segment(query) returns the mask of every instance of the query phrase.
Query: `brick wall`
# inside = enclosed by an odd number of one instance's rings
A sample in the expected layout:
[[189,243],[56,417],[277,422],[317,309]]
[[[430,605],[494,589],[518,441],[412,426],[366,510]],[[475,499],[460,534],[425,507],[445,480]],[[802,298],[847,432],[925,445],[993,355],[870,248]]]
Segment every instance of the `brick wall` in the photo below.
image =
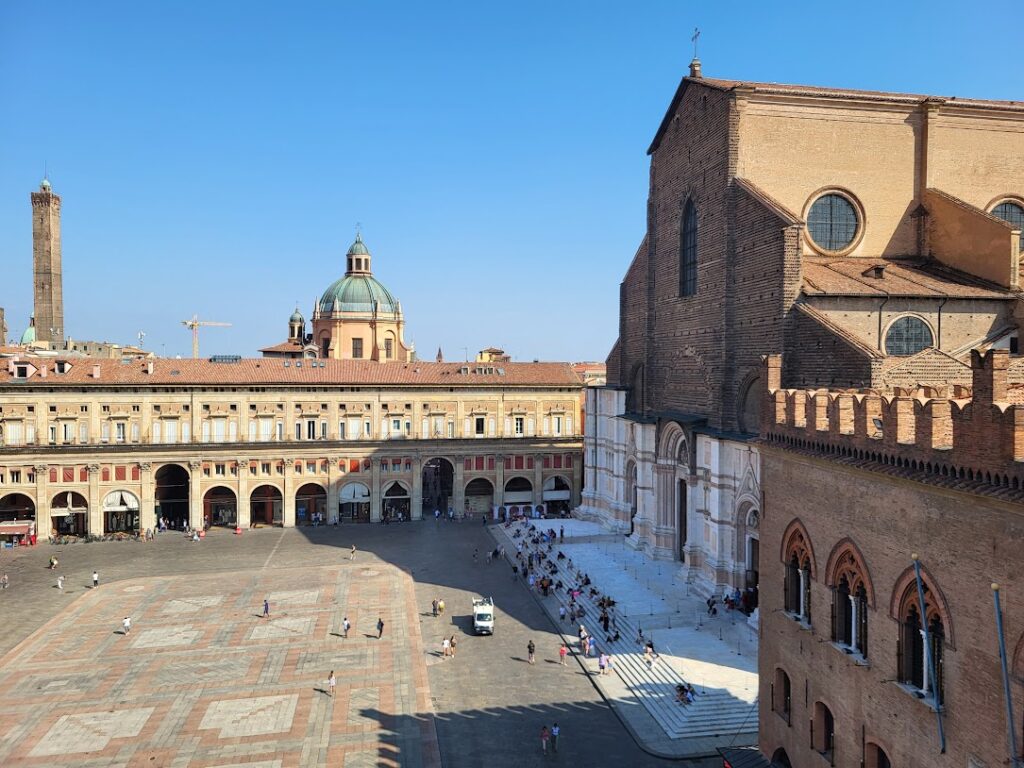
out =
[[[963,768],[972,754],[989,767],[1006,764],[1005,719],[991,583],[1001,584],[1009,653],[1013,654],[1024,634],[1024,583],[1020,542],[1024,536],[1022,506],[950,489],[936,488],[772,446],[762,446],[764,502],[761,535],[760,747],[768,757],[783,746],[794,766],[827,764],[810,750],[810,722],[815,701],[824,701],[835,716],[835,766],[861,768],[862,743],[875,742],[883,746],[893,765]],[[946,755],[939,754],[935,714],[927,705],[896,684],[898,623],[890,616],[890,603],[897,582],[912,564],[911,553],[919,553],[923,568],[941,593],[950,617],[944,654],[945,725],[948,743]],[[847,535],[861,551],[876,597],[868,612],[868,666],[858,665],[831,642],[831,590],[826,584],[826,567],[833,548]],[[811,584],[811,629],[804,629],[784,612],[782,538],[787,526],[797,517],[808,531],[817,573]],[[773,681],[780,666],[789,675],[792,687],[791,726],[772,709]],[[1023,659],[1018,651],[1012,682],[1017,714],[1024,712]]]

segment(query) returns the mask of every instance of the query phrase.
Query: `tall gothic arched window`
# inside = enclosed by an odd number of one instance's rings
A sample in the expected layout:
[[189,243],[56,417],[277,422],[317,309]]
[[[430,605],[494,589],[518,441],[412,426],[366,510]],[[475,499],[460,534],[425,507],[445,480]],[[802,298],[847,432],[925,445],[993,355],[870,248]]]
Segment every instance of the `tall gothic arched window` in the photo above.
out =
[[[919,696],[933,699],[936,704],[941,705],[943,700],[943,653],[946,631],[937,600],[926,582],[924,586],[925,617],[922,621],[919,604],[920,600],[915,581],[911,581],[905,589],[899,603],[899,614],[900,630],[897,651],[898,681],[915,689]],[[928,642],[934,669],[934,677],[929,666],[925,650],[925,622],[928,629]]]
[[679,296],[693,296],[697,290],[697,237],[698,233],[696,208],[692,199],[687,201],[683,213],[680,234],[680,253],[679,276],[680,281]]
[[864,563],[859,552],[851,541],[838,544],[829,561],[826,583],[832,588],[832,640],[847,652],[857,654],[866,659],[868,654],[867,634],[868,626],[868,606],[874,602],[873,594]]
[[811,596],[812,562],[810,546],[801,527],[797,527],[784,539],[784,561],[786,566],[784,588],[784,608],[793,618],[808,624],[811,620]]

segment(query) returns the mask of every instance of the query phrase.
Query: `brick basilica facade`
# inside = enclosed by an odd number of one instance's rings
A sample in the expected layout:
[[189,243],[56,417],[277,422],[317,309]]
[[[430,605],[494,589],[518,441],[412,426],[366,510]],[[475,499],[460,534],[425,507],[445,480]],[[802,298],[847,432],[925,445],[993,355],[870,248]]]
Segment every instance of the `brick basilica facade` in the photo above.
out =
[[[1020,492],[1017,405],[1024,360],[1018,357],[1021,229],[1024,224],[1024,104],[711,79],[693,61],[651,143],[646,233],[620,285],[619,334],[608,358],[608,386],[587,392],[583,513],[625,534],[635,547],[677,562],[677,576],[702,592],[753,591],[751,623],[760,626],[761,750],[782,766],[996,765],[1007,761],[1008,726],[1021,735],[1004,713],[990,582],[999,581],[1008,616],[1020,610]],[[934,701],[938,687],[947,748],[940,752]],[[986,360],[996,360],[1005,385],[987,383]],[[918,595],[911,554],[920,557],[923,602]],[[1011,655],[1024,627],[1008,623]],[[1011,680],[1014,700],[1024,693],[1020,670]],[[939,668],[930,670],[924,648],[931,644]],[[983,712],[982,738],[968,737]]]

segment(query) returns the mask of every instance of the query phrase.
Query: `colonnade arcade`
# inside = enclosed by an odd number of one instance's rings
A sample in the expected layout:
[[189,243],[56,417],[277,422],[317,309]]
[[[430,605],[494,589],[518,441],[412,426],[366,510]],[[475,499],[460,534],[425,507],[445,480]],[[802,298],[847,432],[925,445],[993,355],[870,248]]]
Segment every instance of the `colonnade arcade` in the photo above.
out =
[[154,529],[164,520],[169,528],[281,526],[422,519],[437,510],[444,514],[488,514],[503,506],[519,511],[568,508],[579,502],[579,464],[555,472],[539,455],[521,463],[524,470],[506,472],[504,461],[491,462],[477,470],[475,462],[438,456],[395,460],[378,458],[354,461],[351,467],[343,460],[289,461],[199,461],[137,464],[137,471],[111,474],[92,464],[66,476],[67,481],[54,488],[47,466],[36,467],[32,486],[0,494],[0,522],[37,521],[38,535],[96,535]]

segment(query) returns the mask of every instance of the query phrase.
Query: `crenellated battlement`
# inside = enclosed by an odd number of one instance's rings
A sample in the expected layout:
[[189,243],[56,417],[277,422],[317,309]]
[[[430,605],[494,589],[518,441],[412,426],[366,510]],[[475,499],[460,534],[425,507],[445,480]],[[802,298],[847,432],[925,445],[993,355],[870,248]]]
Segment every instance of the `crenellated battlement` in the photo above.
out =
[[1024,388],[1009,389],[1007,378],[1009,360],[1007,350],[991,350],[985,353],[974,350],[971,357],[972,386],[897,388],[890,390],[787,390],[781,388],[781,355],[763,357],[767,384],[762,412],[761,436],[764,441],[855,460],[874,463],[948,479],[951,484],[980,483],[1024,497]]

